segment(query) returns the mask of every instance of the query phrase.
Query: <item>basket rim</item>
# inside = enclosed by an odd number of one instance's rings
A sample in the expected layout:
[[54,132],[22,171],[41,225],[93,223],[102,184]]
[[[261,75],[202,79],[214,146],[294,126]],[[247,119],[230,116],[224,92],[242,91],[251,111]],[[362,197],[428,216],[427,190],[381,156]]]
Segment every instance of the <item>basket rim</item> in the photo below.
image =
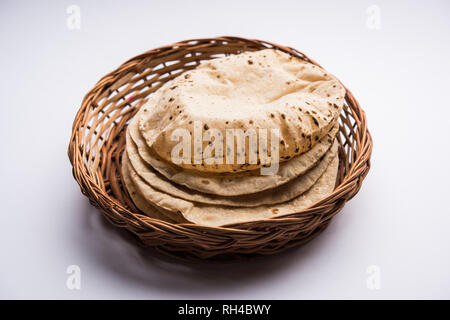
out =
[[[191,223],[172,223],[149,217],[139,212],[133,212],[134,216],[143,224],[152,227],[164,226],[183,232],[206,232],[211,230],[233,232],[240,234],[250,234],[255,235],[264,233],[257,230],[245,228],[246,226],[262,222],[267,225],[275,224],[279,225],[282,222],[287,222],[292,219],[291,215],[312,213],[323,208],[324,204],[331,199],[335,198],[337,194],[346,192],[351,187],[357,184],[357,191],[351,196],[345,199],[344,203],[353,197],[359,189],[370,168],[370,160],[373,142],[367,126],[366,114],[348,88],[342,84],[346,91],[345,100],[356,108],[351,110],[357,113],[356,124],[357,132],[357,151],[356,156],[343,179],[334,189],[332,193],[318,201],[309,207],[296,212],[253,221],[247,221],[220,226],[210,226]],[[91,175],[87,174],[84,164],[79,165],[77,157],[80,124],[82,119],[81,115],[91,107],[102,91],[113,84],[117,74],[125,74],[135,68],[135,62],[149,59],[148,55],[159,54],[167,54],[180,48],[187,47],[204,42],[226,42],[236,40],[240,40],[279,49],[290,54],[300,55],[306,60],[320,67],[322,66],[303,53],[291,47],[279,45],[272,42],[233,36],[222,36],[210,38],[198,38],[185,40],[162,46],[146,51],[129,59],[118,67],[101,78],[85,95],[75,117],[72,127],[72,132],[68,149],[68,156],[72,166],[72,171],[75,179],[79,185],[83,194],[88,197],[92,204],[104,212],[105,208],[101,205],[103,201],[98,196],[107,196],[121,211],[131,211],[110,194],[99,192],[95,194],[85,189],[85,185],[89,185],[93,189],[102,189],[102,185],[93,180]],[[86,181],[85,176],[91,177],[90,181]],[[139,215],[146,217],[144,222]],[[125,220],[123,227],[129,223]],[[151,222],[150,226],[147,221]]]

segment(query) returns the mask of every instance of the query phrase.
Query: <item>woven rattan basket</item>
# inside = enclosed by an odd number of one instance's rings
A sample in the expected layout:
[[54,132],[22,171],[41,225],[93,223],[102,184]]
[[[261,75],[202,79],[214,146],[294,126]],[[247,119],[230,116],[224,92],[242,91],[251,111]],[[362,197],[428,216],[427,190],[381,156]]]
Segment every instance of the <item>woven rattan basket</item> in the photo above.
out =
[[364,112],[348,89],[343,112],[340,117],[340,131],[338,135],[340,166],[335,190],[332,194],[309,208],[297,213],[260,221],[236,224],[225,227],[208,227],[190,224],[173,224],[149,218],[134,206],[122,184],[120,159],[124,148],[125,137],[124,133],[128,122],[147,98],[167,81],[207,60],[248,51],[276,48],[304,60],[319,65],[298,50],[263,41],[232,37],[221,37],[204,39],[188,40],[154,49],[133,58],[123,64],[116,70],[103,77],[85,97],[74,121],[68,152],[73,168],[73,174],[83,193],[108,219],[112,224],[130,231],[145,245],[153,247],[166,254],[187,260],[210,259],[232,259],[241,257],[272,254],[309,241],[326,228],[330,221],[359,190],[363,180],[369,171],[372,140],[368,130]]

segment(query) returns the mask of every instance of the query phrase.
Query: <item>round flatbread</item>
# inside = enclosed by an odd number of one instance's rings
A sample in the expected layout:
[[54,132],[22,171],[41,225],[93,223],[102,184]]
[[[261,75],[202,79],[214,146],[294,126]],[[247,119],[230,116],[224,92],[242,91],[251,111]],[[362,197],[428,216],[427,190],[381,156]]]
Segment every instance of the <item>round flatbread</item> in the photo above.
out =
[[[214,172],[237,172],[257,169],[275,162],[284,162],[310,149],[330,131],[343,107],[345,90],[338,80],[319,67],[274,49],[267,49],[210,60],[166,83],[151,96],[139,116],[139,129],[146,143],[160,158],[184,168],[197,171]],[[255,136],[254,144],[249,142],[239,146],[233,134],[227,143],[227,130],[240,131]],[[174,148],[180,143],[180,128],[189,133],[186,147],[190,152],[173,153]],[[221,160],[222,164],[208,163],[207,159]],[[267,148],[262,147],[257,141],[266,141]],[[239,157],[244,157],[243,163],[238,163]],[[275,157],[277,147],[279,151],[279,157]],[[272,136],[278,129],[279,135]],[[185,162],[179,162],[183,157]]]
[[285,184],[303,174],[314,166],[324,155],[330,148],[339,129],[339,124],[335,123],[331,131],[324,137],[310,150],[285,162],[281,163],[277,172],[272,175],[261,175],[260,170],[256,170],[234,173],[222,173],[210,174],[183,169],[168,162],[163,160],[150,149],[146,144],[138,129],[137,120],[142,110],[133,118],[128,127],[127,134],[127,146],[134,144],[137,146],[139,156],[130,151],[131,158],[139,157],[151,166],[156,171],[172,182],[186,187],[195,191],[217,195],[226,196],[236,196],[253,193],[261,192]]
[[[122,172],[123,182],[132,200],[137,207],[144,213],[148,216],[152,218],[172,223],[181,222],[181,220],[176,221],[168,216],[163,214],[146,200],[140,193],[137,189],[130,177],[129,165],[127,156],[126,155],[122,157]],[[126,154],[126,152],[123,153]]]
[[253,207],[268,204],[274,204],[284,202],[300,195],[310,188],[321,176],[337,153],[337,140],[333,146],[316,165],[304,174],[280,186],[256,193],[227,197],[203,193],[196,191],[174,183],[159,174],[139,156],[137,146],[127,135],[127,153],[131,166],[130,171],[139,175],[148,185],[157,190],[182,199],[205,204],[222,205],[237,207]]

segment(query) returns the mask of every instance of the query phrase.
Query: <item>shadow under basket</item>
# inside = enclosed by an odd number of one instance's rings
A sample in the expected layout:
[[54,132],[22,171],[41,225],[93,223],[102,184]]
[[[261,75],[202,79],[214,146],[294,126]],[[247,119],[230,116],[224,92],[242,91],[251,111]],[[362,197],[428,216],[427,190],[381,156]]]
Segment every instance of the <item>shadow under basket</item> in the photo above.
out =
[[132,233],[146,246],[150,246],[165,254],[185,260],[224,260],[273,254],[309,241],[327,227],[331,220],[359,190],[369,170],[372,142],[367,126],[365,113],[347,88],[344,107],[340,117],[340,130],[337,136],[339,143],[339,169],[335,190],[330,195],[308,208],[295,213],[254,222],[239,223],[223,227],[209,227],[191,224],[173,224],[148,217],[135,207],[122,183],[121,170],[121,156],[125,146],[125,130],[129,121],[148,98],[154,92],[166,82],[208,60],[249,51],[275,48],[305,61],[319,65],[298,50],[264,41],[232,37],[221,37],[183,41],[151,50],[129,60],[114,71],[103,77],[85,97],[74,121],[68,154],[73,167],[73,174],[83,193],[106,217],[114,225],[126,229]]

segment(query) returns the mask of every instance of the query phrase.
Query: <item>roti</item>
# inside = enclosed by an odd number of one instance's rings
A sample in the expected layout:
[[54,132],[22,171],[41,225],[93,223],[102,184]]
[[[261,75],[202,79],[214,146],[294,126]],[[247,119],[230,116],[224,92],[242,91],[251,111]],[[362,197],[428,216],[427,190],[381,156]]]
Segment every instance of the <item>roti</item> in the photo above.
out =
[[[196,191],[174,183],[159,174],[139,156],[137,147],[131,139],[127,143],[127,154],[131,167],[130,171],[134,172],[140,176],[149,186],[157,190],[182,199],[205,204],[222,205],[237,207],[253,207],[266,204],[272,204],[284,202],[300,195],[310,188],[321,176],[337,153],[337,142],[335,142],[332,148],[307,172],[280,186],[260,192],[230,197],[203,193]],[[130,139],[128,134],[127,139]]]
[[321,177],[317,181],[308,191],[297,197],[288,201],[282,203],[271,205],[264,205],[253,207],[235,207],[216,205],[199,204],[169,195],[153,188],[148,184],[135,172],[130,174],[131,179],[146,201],[158,208],[163,209],[173,220],[183,218],[186,222],[202,225],[216,227],[231,224],[266,219],[283,215],[293,214],[312,205],[332,192],[335,186],[339,162],[337,154]]
[[[342,109],[344,101],[345,89],[337,79],[319,67],[274,49],[267,49],[210,60],[166,83],[151,96],[138,117],[139,129],[148,147],[165,161],[190,170],[215,173],[220,172],[238,172],[258,169],[269,166],[276,161],[282,163],[305,152],[313,147],[330,131]],[[238,144],[233,135],[227,140],[227,130],[244,133],[256,138],[251,144],[250,140],[243,146]],[[173,153],[174,148],[180,144],[179,129],[185,130],[188,134],[185,148],[178,154]],[[265,146],[257,143],[261,141],[267,142]]]
[[[323,138],[310,150],[288,161],[281,163],[278,171],[272,175],[262,175],[258,169],[250,171],[233,173],[210,173],[198,172],[184,169],[167,162],[154,153],[146,144],[138,129],[137,122],[141,109],[128,126],[127,135],[127,147],[132,148],[128,145],[136,145],[139,155],[132,155],[132,158],[137,157],[141,158],[155,170],[169,180],[177,184],[199,192],[225,196],[236,196],[253,193],[261,192],[285,184],[303,174],[310,169],[321,159],[331,146],[339,129],[339,124],[335,123],[331,131]],[[130,155],[134,153],[130,151]]]
[[[168,222],[175,223],[176,221],[168,216],[163,214],[146,200],[139,192],[132,181],[130,177],[130,173],[129,168],[128,159],[125,155],[122,158],[122,172],[123,182],[132,200],[138,208],[142,211],[148,216],[152,218],[157,219]],[[179,219],[178,222],[182,222]]]

